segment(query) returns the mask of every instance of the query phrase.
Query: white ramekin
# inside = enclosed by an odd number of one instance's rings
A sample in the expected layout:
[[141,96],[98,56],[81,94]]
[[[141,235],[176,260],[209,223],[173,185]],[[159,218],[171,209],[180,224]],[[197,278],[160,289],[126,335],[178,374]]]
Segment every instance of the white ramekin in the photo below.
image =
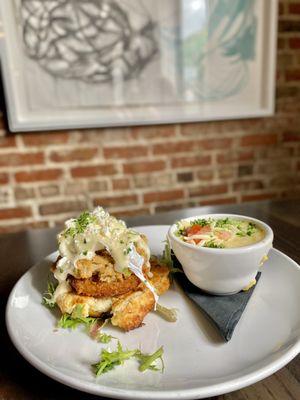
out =
[[184,219],[181,221],[188,221],[200,218],[213,218],[222,219],[228,217],[253,222],[265,231],[265,236],[261,241],[247,246],[236,248],[226,248],[220,249],[201,247],[183,242],[174,233],[177,229],[176,224],[173,224],[168,231],[169,240],[174,253],[181,264],[188,279],[195,285],[203,290],[214,294],[223,295],[236,293],[248,286],[254,279],[259,269],[272,246],[274,234],[271,228],[263,222],[254,218],[240,215],[228,214],[205,214]]

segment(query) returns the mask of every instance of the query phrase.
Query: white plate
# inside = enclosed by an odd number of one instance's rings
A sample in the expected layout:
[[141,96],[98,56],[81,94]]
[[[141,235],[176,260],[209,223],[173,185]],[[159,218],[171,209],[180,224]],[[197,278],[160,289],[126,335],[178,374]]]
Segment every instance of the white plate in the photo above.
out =
[[[138,373],[136,361],[130,361],[114,370],[97,378],[93,375],[90,365],[98,360],[98,356],[103,345],[91,340],[84,331],[55,330],[58,313],[52,312],[41,305],[41,293],[44,291],[50,264],[55,258],[54,253],[29,270],[16,284],[8,300],[6,319],[9,334],[14,344],[21,354],[35,367],[55,380],[80,390],[95,394],[117,398],[140,399],[190,399],[212,396],[232,391],[254,383],[270,375],[285,365],[297,355],[300,349],[300,268],[295,262],[277,250],[272,250],[268,261],[263,268],[263,274],[230,342],[224,344],[215,329],[202,313],[186,298],[178,288],[174,287],[159,300],[162,305],[178,308],[179,320],[175,323],[168,323],[152,312],[146,317],[144,326],[128,333],[122,333],[113,328],[107,328],[107,332],[117,336],[125,347],[136,348],[140,346],[144,352],[152,352],[163,344],[164,348],[165,373],[150,372]],[[136,228],[148,236],[152,254],[161,254],[163,247],[163,242],[168,226],[149,226]]]

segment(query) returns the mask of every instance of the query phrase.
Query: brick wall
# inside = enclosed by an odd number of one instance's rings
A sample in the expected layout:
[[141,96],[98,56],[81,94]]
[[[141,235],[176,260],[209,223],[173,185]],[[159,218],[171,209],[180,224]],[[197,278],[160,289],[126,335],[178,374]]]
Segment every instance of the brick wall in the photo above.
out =
[[276,115],[270,118],[160,126],[72,131],[63,131],[48,133],[7,134],[4,122],[0,120],[0,128],[4,137],[0,138],[0,231],[4,232],[24,229],[28,227],[45,227],[55,225],[85,209],[101,204],[119,216],[151,213],[188,206],[230,203],[289,197],[300,197],[300,16],[300,1],[281,1],[279,11],[278,64],[276,106]]

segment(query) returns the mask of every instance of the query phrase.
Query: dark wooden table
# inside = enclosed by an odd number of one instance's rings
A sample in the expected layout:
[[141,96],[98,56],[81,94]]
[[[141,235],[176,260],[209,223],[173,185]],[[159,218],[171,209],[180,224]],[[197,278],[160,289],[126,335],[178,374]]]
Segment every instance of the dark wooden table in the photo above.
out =
[[[10,291],[19,277],[37,261],[56,249],[56,234],[59,229],[49,229],[47,230],[36,230],[4,235],[0,236],[1,263],[0,268],[0,336],[1,340],[0,361],[0,400],[10,400],[61,399],[65,400],[90,399],[100,399],[94,396],[77,391],[58,383],[43,375],[24,360],[13,346],[7,334],[4,317],[7,298]],[[225,212],[249,215],[260,219],[271,225],[275,234],[274,246],[293,258],[296,262],[300,263],[300,200],[295,200],[275,202],[263,202],[239,205],[196,208],[170,212],[152,216],[131,218],[127,220],[129,226],[159,224],[170,224],[175,220],[188,216],[210,212]],[[249,399],[273,400],[300,399],[300,360],[299,356],[284,368],[271,376],[256,384],[232,393],[216,397],[216,399],[236,400]]]

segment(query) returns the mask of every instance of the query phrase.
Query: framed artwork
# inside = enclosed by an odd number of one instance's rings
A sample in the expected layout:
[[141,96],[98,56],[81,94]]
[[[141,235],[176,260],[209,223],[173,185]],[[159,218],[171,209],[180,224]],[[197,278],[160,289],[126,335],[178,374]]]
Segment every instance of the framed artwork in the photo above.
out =
[[275,66],[277,30],[277,0],[40,0],[0,0],[1,33],[0,42],[1,67],[10,129],[16,131],[132,125],[240,118],[272,115],[274,111]]

